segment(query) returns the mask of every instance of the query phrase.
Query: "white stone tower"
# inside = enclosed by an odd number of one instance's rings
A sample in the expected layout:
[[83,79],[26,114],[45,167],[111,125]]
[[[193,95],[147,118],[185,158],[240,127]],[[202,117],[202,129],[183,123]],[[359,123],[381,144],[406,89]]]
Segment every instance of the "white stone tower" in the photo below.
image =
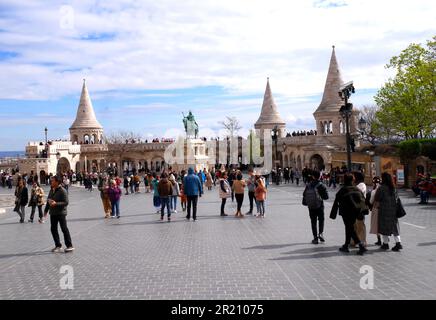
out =
[[76,118],[69,130],[70,130],[70,139],[72,143],[81,144],[99,144],[103,143],[103,128],[101,124],[97,121],[90,97],[86,86],[86,82],[84,78],[83,85],[80,100],[77,112]]
[[[335,46],[333,46],[331,58],[322,99],[321,103],[313,114],[316,121],[317,135],[328,135],[332,136],[345,135],[345,121],[340,115],[339,110],[344,103],[344,102],[340,97],[338,93],[343,82],[335,53]],[[356,122],[358,111],[354,108],[353,115],[350,119],[350,132],[353,133],[356,131]]]
[[286,134],[286,124],[281,117],[278,111],[277,106],[274,101],[269,82],[269,78],[267,78],[267,83],[263,101],[261,113],[259,118],[253,127],[260,130],[260,137],[264,138],[263,137],[263,133],[266,128],[272,130],[276,125],[279,130],[279,137],[284,137]]

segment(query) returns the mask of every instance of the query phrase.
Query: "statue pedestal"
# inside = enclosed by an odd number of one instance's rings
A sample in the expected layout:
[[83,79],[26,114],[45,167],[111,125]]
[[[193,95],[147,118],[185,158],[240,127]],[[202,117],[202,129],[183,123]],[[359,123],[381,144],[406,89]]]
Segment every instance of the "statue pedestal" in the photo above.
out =
[[[186,170],[190,167],[197,171],[214,166],[207,163],[211,161],[210,157],[206,155],[206,141],[199,139],[192,139],[188,138],[183,140],[183,158],[178,155],[178,162],[169,165],[177,171]],[[175,151],[177,152],[177,148]]]

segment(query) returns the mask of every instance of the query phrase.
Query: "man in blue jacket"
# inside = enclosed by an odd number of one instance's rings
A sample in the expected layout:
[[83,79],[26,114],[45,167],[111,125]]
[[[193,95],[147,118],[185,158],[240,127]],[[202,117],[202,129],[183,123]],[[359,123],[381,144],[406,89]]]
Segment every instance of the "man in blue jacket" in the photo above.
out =
[[198,176],[194,174],[194,170],[190,167],[188,170],[188,175],[184,177],[183,182],[184,192],[187,197],[187,214],[186,219],[190,221],[191,211],[191,206],[193,209],[193,220],[196,221],[197,205],[199,195],[201,197],[203,192],[202,184]]

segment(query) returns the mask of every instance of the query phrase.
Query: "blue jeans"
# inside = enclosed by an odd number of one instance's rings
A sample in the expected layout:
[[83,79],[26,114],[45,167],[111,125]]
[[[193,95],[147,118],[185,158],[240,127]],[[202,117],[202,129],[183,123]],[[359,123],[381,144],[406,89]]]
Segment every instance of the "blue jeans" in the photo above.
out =
[[260,215],[264,215],[265,213],[265,208],[264,201],[256,201],[257,210]]
[[421,190],[420,192],[421,202],[424,203],[428,203],[429,199],[429,192],[424,190]]
[[175,211],[177,206],[177,196],[171,196],[170,199],[170,209]]
[[111,216],[115,216],[115,212],[116,212],[116,216],[120,216],[120,211],[119,206],[120,208],[119,204],[120,206],[120,200],[118,200],[114,202],[111,202],[112,207],[112,211]]
[[165,216],[164,215],[165,207],[167,207],[167,216],[169,217],[171,216],[170,205],[170,198],[168,197],[161,197],[161,217]]

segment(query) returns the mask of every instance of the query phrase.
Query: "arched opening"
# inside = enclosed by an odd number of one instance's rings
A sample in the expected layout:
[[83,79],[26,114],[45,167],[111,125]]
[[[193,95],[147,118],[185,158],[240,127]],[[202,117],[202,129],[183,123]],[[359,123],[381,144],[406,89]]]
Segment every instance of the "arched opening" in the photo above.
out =
[[91,135],[90,140],[90,144],[95,144],[96,139],[96,135],[94,134],[95,135]]
[[301,156],[299,154],[297,157],[296,165],[299,170],[303,169],[302,168]]
[[314,154],[310,159],[310,166],[312,169],[320,171],[321,170],[325,169],[324,161],[322,157],[318,154]]
[[72,142],[74,143],[78,143],[78,135],[74,134],[73,137]]
[[39,182],[42,184],[46,184],[47,182],[47,178],[45,170],[41,170],[39,174]]
[[345,132],[344,128],[344,124],[342,120],[340,120],[339,126],[340,134],[344,134],[344,130]]
[[58,174],[63,174],[67,172],[71,169],[69,161],[64,157],[63,157],[58,160],[56,172]]
[[321,120],[320,125],[320,129],[321,133],[320,131],[321,134],[325,134],[324,128],[325,130],[323,122]]
[[85,134],[83,140],[84,144],[89,144],[90,142],[90,136],[87,134]]
[[328,122],[326,120],[324,123],[324,134],[328,134],[329,132]]
[[75,171],[76,173],[81,171],[80,164],[80,162],[77,162],[75,167]]
[[285,167],[289,167],[289,159],[288,155],[285,155],[284,158],[284,165]]
[[332,121],[329,121],[329,133],[332,134],[333,134],[333,125]]

